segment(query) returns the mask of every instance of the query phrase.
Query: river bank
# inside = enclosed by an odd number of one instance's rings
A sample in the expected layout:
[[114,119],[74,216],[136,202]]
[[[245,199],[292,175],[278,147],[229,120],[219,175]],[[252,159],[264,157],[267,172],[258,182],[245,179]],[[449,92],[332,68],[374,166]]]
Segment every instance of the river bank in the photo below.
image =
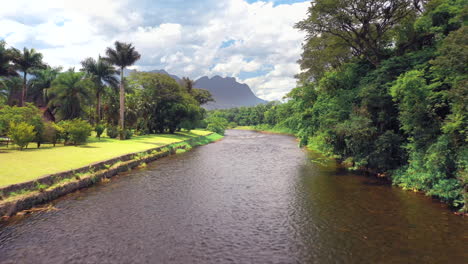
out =
[[[376,171],[363,167],[357,167],[353,164],[347,161],[323,152],[316,148],[315,148],[313,144],[308,144],[305,148],[309,150],[320,154],[337,162],[338,166],[347,170],[363,174],[370,177],[374,177],[385,180],[390,184],[393,184],[393,182],[390,174],[386,173],[380,173]],[[273,128],[266,126],[239,126],[233,129],[242,130],[255,131],[260,133],[271,134],[287,135],[297,137],[293,132],[283,129]],[[402,188],[406,191],[409,191],[437,199],[440,203],[447,204],[436,196],[429,195],[424,192],[416,190],[409,190]],[[468,217],[468,212],[459,211],[458,209],[453,207],[449,205],[448,207],[454,214]]]
[[137,167],[144,167],[148,163],[169,155],[187,151],[196,146],[207,144],[221,139],[223,137],[214,133],[209,134],[165,145],[115,157],[110,159],[90,164],[80,168],[47,175],[34,180],[7,186],[0,189],[0,217],[8,217],[20,211],[29,209],[35,206],[55,199],[64,195],[89,186],[101,181],[105,181],[121,172],[129,171]]

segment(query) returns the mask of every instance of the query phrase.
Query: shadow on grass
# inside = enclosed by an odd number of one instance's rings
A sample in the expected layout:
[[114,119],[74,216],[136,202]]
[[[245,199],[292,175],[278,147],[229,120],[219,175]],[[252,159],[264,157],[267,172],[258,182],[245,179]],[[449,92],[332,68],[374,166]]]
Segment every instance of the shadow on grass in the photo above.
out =
[[168,145],[165,143],[159,143],[144,141],[139,141],[139,143],[150,144],[150,145],[159,146]]
[[[100,147],[85,145],[79,145],[75,147],[82,148],[98,148]],[[72,144],[71,146],[73,146]]]

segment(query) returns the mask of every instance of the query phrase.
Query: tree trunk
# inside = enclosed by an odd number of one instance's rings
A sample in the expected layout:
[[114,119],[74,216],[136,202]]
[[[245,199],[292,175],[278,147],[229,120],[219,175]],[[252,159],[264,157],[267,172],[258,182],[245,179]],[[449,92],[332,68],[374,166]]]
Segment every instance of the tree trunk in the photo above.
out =
[[99,124],[101,120],[101,99],[100,92],[97,92],[96,95],[97,102],[96,107],[96,124]]
[[26,80],[27,76],[27,72],[26,71],[24,72],[23,85],[22,93],[21,95],[20,106],[24,106],[25,99],[26,97],[27,89]]
[[125,100],[124,81],[123,72],[124,74],[124,67],[121,67],[120,89],[120,115],[119,122],[120,132],[120,140],[123,140],[124,138],[124,116]]

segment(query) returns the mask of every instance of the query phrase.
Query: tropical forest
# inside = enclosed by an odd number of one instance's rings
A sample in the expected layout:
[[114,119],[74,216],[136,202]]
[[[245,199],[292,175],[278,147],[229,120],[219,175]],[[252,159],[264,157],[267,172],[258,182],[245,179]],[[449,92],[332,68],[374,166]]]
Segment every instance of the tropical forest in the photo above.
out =
[[466,0],[205,0],[185,1],[63,0],[17,0],[0,9],[0,263],[460,263],[466,263],[468,250],[468,4]]

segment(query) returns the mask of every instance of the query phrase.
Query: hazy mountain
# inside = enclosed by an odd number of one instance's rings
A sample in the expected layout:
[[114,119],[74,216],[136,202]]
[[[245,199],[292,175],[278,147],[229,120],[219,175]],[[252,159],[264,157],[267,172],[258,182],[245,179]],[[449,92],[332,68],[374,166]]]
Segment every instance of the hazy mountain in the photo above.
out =
[[[215,76],[211,78],[204,76],[195,81],[194,88],[204,89],[209,90],[216,102],[211,102],[203,106],[207,109],[221,109],[245,106],[252,106],[268,102],[259,98],[253,93],[248,85],[237,82],[235,78],[231,77],[225,77]],[[148,72],[151,72],[165,74],[170,76],[177,81],[181,83],[181,78],[175,75],[173,75],[161,69],[162,70],[153,70]],[[126,70],[124,74],[127,76],[135,70]]]
[[209,91],[213,96],[213,98],[217,101],[206,104],[208,105],[203,106],[208,109],[220,109],[237,107],[242,106],[252,106],[263,103],[268,102],[259,98],[253,93],[248,85],[237,82],[235,78],[229,77],[224,78],[219,76],[215,76],[211,78],[205,76],[195,81],[195,88],[205,89]]
[[174,79],[178,82],[180,83],[181,82],[181,78],[178,77],[178,76],[170,74],[164,70],[163,69],[159,70],[153,70],[148,72],[157,73],[168,75]]

